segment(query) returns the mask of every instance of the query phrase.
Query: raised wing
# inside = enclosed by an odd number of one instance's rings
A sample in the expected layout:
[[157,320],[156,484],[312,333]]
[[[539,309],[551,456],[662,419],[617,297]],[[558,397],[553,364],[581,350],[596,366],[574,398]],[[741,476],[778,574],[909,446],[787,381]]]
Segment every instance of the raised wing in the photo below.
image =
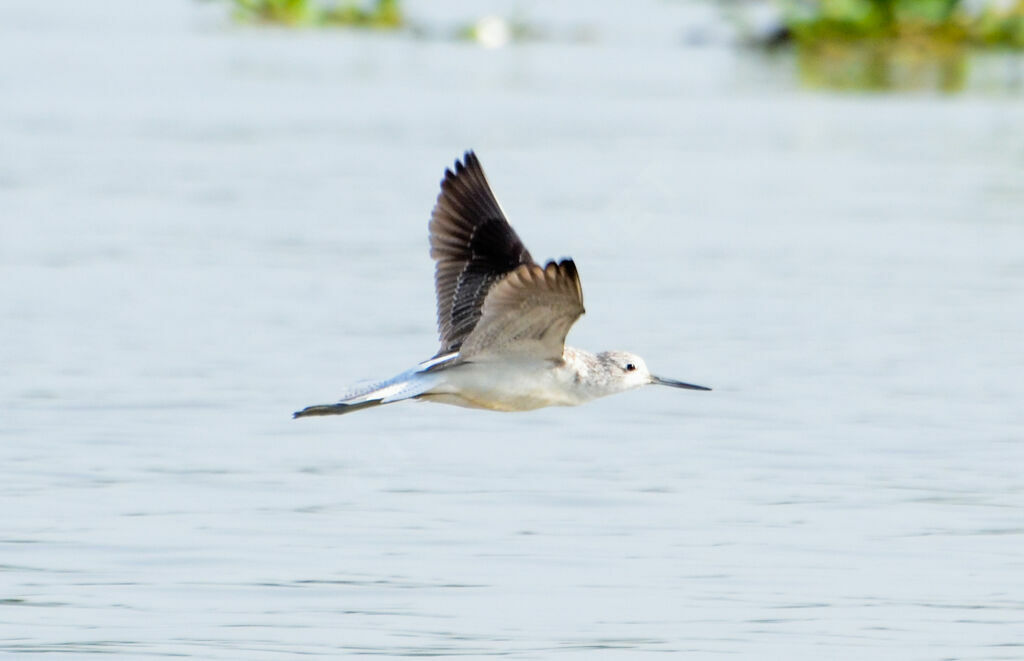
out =
[[563,355],[565,338],[572,325],[584,312],[581,283],[573,260],[566,259],[558,263],[550,262],[543,268],[535,264],[522,264],[490,289],[483,304],[481,318],[463,344],[459,355],[461,359],[487,359],[493,357],[507,358],[514,357],[559,360]]
[[492,285],[518,266],[533,263],[532,257],[507,221],[490,188],[478,159],[472,151],[467,151],[462,162],[456,161],[454,171],[446,170],[439,195],[429,224],[431,255],[436,261],[435,277],[439,334],[441,345],[438,355],[459,350],[480,319],[482,305]]

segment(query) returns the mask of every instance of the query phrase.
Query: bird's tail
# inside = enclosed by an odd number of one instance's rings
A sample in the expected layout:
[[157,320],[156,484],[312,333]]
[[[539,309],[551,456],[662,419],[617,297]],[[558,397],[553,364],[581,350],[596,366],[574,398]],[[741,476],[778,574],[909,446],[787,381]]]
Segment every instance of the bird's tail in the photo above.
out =
[[436,380],[433,376],[419,372],[409,371],[389,380],[375,383],[350,391],[336,403],[310,406],[294,413],[292,418],[329,415],[338,415],[416,397],[430,389]]

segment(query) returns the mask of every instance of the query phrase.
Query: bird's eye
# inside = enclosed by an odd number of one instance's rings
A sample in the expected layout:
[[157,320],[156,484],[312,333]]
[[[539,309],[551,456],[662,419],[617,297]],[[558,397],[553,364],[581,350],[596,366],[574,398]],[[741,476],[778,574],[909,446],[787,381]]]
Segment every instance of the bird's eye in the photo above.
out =
[[629,372],[637,370],[635,364],[631,363],[627,363],[625,366],[625,370]]

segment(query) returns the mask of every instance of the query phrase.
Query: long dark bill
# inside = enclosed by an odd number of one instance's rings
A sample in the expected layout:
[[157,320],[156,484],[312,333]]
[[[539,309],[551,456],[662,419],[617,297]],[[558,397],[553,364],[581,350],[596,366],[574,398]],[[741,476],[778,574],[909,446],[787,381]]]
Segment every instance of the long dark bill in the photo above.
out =
[[687,383],[672,379],[664,378],[652,375],[651,380],[652,384],[668,386],[678,388],[705,391],[710,391],[711,388],[703,386]]

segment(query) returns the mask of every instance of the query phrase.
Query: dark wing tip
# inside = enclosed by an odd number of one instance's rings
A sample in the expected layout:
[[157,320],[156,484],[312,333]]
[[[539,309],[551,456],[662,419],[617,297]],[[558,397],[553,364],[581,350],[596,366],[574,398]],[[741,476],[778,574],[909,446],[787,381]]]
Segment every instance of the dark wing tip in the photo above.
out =
[[[571,286],[575,288],[575,294],[579,301],[580,305],[580,314],[585,314],[585,309],[583,305],[583,295],[581,282],[577,268],[572,258],[564,258],[557,263],[557,268],[564,275],[563,282],[567,283],[567,286]],[[556,262],[552,261],[547,266],[554,266]]]
[[579,276],[577,268],[572,258],[564,258],[558,262],[558,266],[569,276],[579,281]]
[[[459,215],[464,215],[468,212],[485,212],[503,217],[491,190],[478,158],[472,150],[467,150],[461,159],[455,159],[453,167],[445,169],[434,211],[435,216],[448,199],[448,205],[455,205],[449,211]],[[467,219],[472,224],[473,218]]]
[[472,168],[481,168],[480,164],[474,150],[468,149],[463,153],[462,161],[456,160],[456,169],[463,167],[467,169]]
[[465,172],[469,170],[478,171],[482,171],[482,167],[474,151],[471,149],[464,152],[462,159],[456,159],[452,168],[446,168],[442,182],[442,189],[449,180],[456,179]]

